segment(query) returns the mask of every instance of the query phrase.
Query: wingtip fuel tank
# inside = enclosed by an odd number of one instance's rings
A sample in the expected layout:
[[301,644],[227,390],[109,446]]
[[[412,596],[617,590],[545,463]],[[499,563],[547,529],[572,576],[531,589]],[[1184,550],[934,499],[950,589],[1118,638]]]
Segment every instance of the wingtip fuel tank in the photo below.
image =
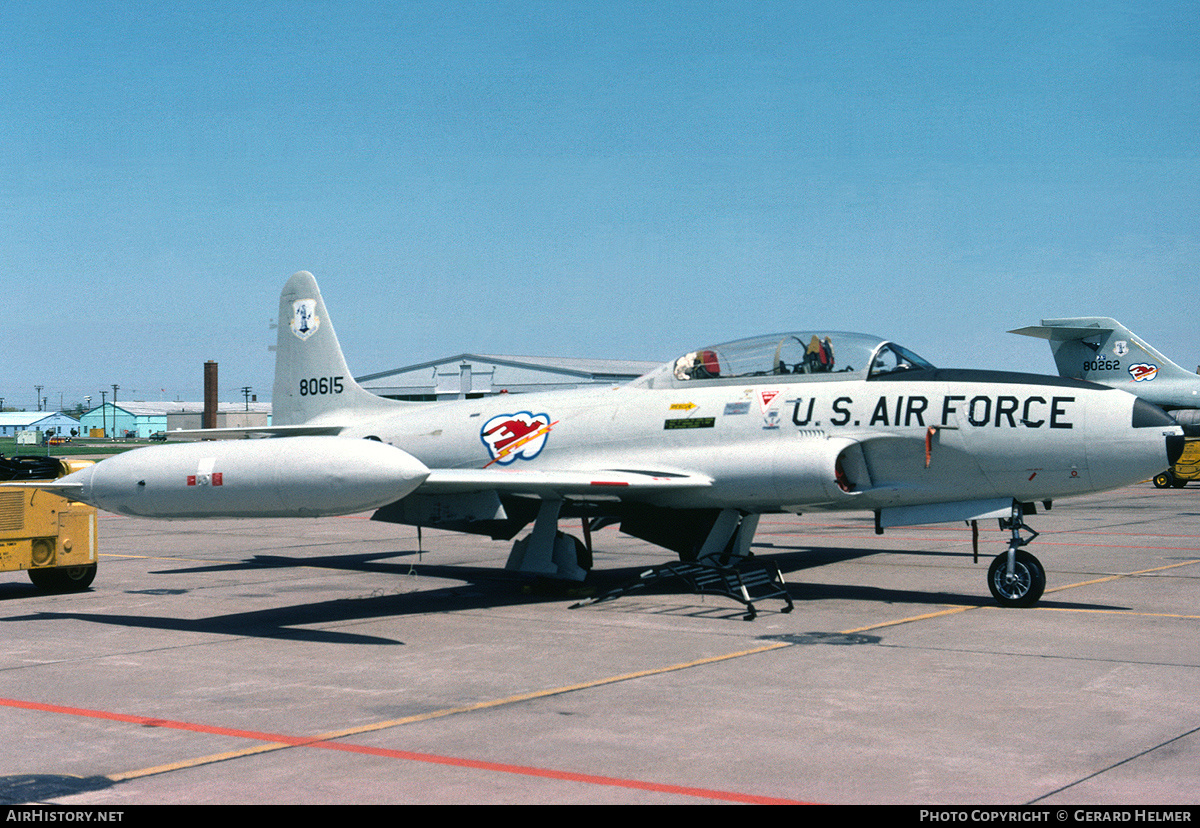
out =
[[172,444],[142,448],[118,455],[58,480],[60,484],[75,484],[70,497],[102,509],[129,516],[158,518],[317,517],[350,514],[377,508],[400,499],[415,490],[429,474],[427,466],[405,451],[377,441],[319,436]]

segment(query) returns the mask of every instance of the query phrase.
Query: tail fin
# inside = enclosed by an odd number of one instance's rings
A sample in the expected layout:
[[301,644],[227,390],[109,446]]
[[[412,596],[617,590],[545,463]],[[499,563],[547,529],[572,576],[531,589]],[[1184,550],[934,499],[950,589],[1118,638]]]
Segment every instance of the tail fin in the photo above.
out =
[[379,397],[359,386],[350,373],[315,279],[310,273],[302,271],[293,275],[284,286],[280,299],[275,376],[273,394],[272,425],[292,425],[334,421],[343,413],[372,414],[403,407],[404,403]]
[[1195,382],[1196,376],[1174,363],[1112,318],[1099,317],[1042,320],[1042,325],[1017,329],[1010,332],[1048,340],[1060,375],[1112,385],[1140,382],[1157,377],[1163,379],[1188,379]]

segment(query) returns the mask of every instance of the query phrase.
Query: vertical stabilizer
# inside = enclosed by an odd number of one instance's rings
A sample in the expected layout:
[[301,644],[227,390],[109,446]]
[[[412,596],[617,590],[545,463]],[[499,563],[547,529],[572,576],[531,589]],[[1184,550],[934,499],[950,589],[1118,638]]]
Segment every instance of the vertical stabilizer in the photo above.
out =
[[1017,329],[1011,332],[1048,340],[1060,375],[1094,382],[1125,390],[1173,413],[1179,423],[1192,427],[1200,426],[1200,377],[1185,370],[1115,320],[1106,316],[1042,320],[1042,325]]
[[378,397],[359,386],[350,373],[315,279],[312,274],[302,271],[293,275],[284,286],[280,299],[275,378],[273,392],[273,425],[290,425],[335,421],[347,413],[370,415],[401,407],[403,403]]
[[1170,360],[1114,319],[1105,317],[1043,319],[1041,325],[1018,329],[1010,332],[1048,340],[1060,375],[1113,385],[1145,382],[1157,378],[1196,381],[1196,377]]

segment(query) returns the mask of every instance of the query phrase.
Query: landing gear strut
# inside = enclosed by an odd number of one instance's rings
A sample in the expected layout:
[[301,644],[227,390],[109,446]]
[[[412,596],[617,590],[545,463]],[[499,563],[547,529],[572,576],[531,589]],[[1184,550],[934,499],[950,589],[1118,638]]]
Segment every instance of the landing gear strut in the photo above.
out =
[[[1028,607],[1036,603],[1043,594],[1046,583],[1045,570],[1038,559],[1021,548],[1037,537],[1038,533],[1023,522],[1023,511],[1020,503],[1014,501],[1010,518],[1000,520],[1000,528],[1011,530],[1008,552],[999,554],[989,567],[987,578],[990,590],[999,604],[1008,607]],[[1030,532],[1029,537],[1022,537],[1021,530]]]
[[563,504],[562,500],[547,498],[542,500],[535,523],[530,535],[515,542],[506,565],[506,569],[536,576],[544,576],[560,580],[583,582],[591,565],[590,532],[587,536],[590,542],[586,545],[577,539],[557,530],[558,519]]

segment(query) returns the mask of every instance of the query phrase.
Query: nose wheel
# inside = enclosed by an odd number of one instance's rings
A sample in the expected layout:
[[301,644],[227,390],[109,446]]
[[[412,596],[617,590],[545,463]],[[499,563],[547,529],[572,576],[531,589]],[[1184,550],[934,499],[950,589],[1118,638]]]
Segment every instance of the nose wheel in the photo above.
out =
[[[1038,533],[1023,522],[1021,504],[1014,502],[1011,519],[1000,519],[1001,527],[1012,531],[1008,550],[995,558],[989,568],[987,578],[990,591],[999,604],[1006,607],[1028,607],[1036,603],[1043,594],[1046,584],[1045,570],[1037,558],[1021,548],[1037,537]],[[1030,532],[1028,537],[1021,536],[1021,529]]]
[[1036,603],[1043,594],[1046,582],[1044,569],[1036,557],[1027,552],[1021,550],[1016,552],[1012,575],[1008,573],[1008,553],[1002,553],[995,558],[988,571],[988,585],[996,601],[1004,607],[1028,607]]

